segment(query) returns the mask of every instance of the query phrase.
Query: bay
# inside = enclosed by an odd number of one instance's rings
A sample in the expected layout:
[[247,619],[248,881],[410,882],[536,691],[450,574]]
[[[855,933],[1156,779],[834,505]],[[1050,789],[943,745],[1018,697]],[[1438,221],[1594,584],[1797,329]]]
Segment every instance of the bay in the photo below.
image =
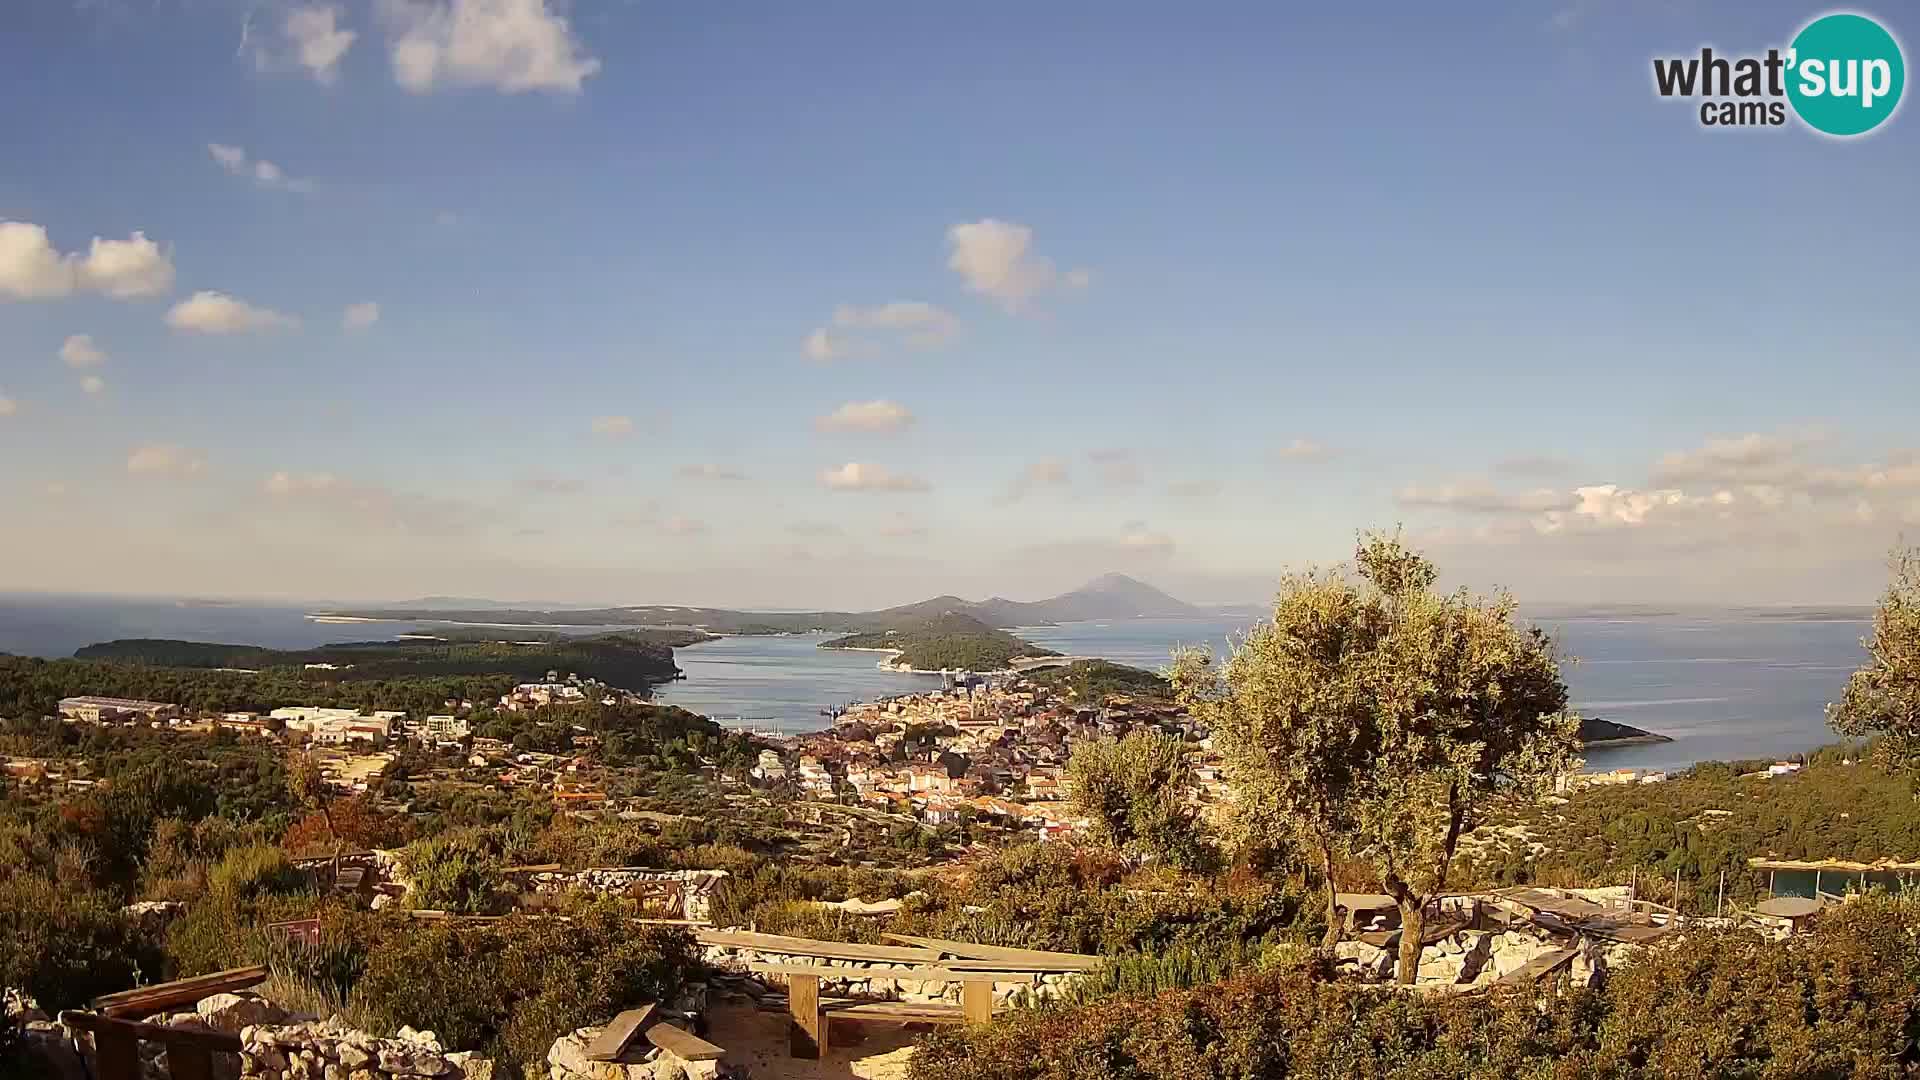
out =
[[[1542,617],[1573,661],[1564,670],[1576,706],[1584,713],[1671,736],[1672,743],[1596,749],[1586,754],[1590,767],[1681,768],[1696,761],[1786,757],[1837,741],[1825,723],[1824,706],[1839,697],[1848,674],[1865,659],[1860,639],[1871,627],[1863,618],[1801,619],[1737,613],[1617,617]],[[882,671],[878,654],[819,649],[827,635],[732,636],[675,651],[686,678],[658,689],[659,699],[716,718],[796,732],[824,727],[822,711],[860,700],[935,688],[939,678]],[[49,657],[68,656],[84,645],[115,638],[152,637],[297,648],[433,631],[433,624],[315,622],[298,607],[207,603],[182,600],[0,593],[0,652]],[[1206,645],[1223,657],[1253,617],[1114,620],[1022,628],[1016,632],[1043,647],[1158,670],[1179,645]]]

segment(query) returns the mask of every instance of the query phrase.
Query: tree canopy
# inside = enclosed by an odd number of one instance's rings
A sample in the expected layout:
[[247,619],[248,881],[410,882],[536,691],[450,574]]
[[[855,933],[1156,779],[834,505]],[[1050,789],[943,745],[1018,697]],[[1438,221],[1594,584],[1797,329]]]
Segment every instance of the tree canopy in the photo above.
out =
[[1897,772],[1920,775],[1920,547],[1895,551],[1891,559],[1892,580],[1874,617],[1873,632],[1863,643],[1869,655],[1865,664],[1851,675],[1840,701],[1829,707],[1829,722],[1839,734],[1855,737],[1875,736],[1874,759]]

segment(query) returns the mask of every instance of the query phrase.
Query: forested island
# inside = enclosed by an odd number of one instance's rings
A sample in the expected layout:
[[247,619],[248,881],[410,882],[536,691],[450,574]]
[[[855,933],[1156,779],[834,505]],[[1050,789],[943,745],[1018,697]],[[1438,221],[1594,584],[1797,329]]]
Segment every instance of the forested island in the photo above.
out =
[[969,616],[957,613],[945,613],[894,629],[850,635],[822,643],[820,648],[887,651],[895,653],[889,666],[904,670],[935,671],[946,669],[989,671],[1004,669],[1014,658],[1058,655],[1003,630],[990,627]]
[[1597,718],[1582,717],[1578,733],[1578,741],[1586,748],[1664,743],[1673,741],[1670,737],[1654,733],[1632,726]]

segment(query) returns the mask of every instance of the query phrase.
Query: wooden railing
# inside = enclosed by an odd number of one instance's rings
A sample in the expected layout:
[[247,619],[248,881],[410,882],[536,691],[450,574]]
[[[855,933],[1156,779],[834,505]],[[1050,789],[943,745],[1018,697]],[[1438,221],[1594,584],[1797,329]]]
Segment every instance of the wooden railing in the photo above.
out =
[[73,1029],[91,1032],[95,1048],[94,1077],[98,1080],[142,1080],[140,1041],[157,1042],[165,1048],[168,1075],[174,1080],[213,1080],[213,1053],[240,1054],[242,1041],[234,1034],[193,1029],[167,1027],[80,1011],[64,1011],[59,1020]]

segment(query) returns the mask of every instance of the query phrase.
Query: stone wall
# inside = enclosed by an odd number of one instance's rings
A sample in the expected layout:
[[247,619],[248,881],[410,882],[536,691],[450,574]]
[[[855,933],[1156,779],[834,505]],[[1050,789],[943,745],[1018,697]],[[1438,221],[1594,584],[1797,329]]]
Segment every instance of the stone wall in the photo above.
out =
[[616,868],[593,868],[576,871],[537,871],[527,875],[528,886],[534,894],[554,894],[576,890],[598,895],[618,896],[653,893],[663,897],[676,896],[677,917],[704,923],[710,918],[711,892],[729,874],[722,870],[669,870],[633,867]]
[[378,1038],[333,1020],[307,1023],[246,1025],[239,1033],[244,1047],[240,1056],[240,1076],[265,1080],[395,1080],[399,1078],[429,1077],[444,1080],[493,1080],[494,1062],[469,1052],[446,1052],[432,1032],[418,1032],[404,1026],[394,1038]]
[[[750,973],[748,965],[756,963],[800,965],[831,968],[846,974],[821,980],[822,995],[864,997],[920,1003],[960,1003],[962,983],[901,978],[888,973],[918,967],[937,966],[934,962],[889,962],[831,959],[786,954],[739,947],[714,945],[706,948],[703,959],[714,969],[717,988],[757,999],[765,995],[768,987],[784,990],[783,976]],[[1035,1001],[1046,1001],[1061,995],[1079,977],[1077,973],[1010,975],[992,985],[996,1006],[1023,997]]]
[[[1484,986],[1520,968],[1540,956],[1569,946],[1567,941],[1530,927],[1505,930],[1463,930],[1428,946],[1423,952],[1416,984],[1423,987],[1453,986],[1461,989]],[[1604,979],[1609,968],[1623,961],[1633,946],[1587,938],[1577,943],[1578,952],[1570,965],[1570,979],[1577,985],[1594,986]],[[1336,958],[1344,965],[1350,964],[1361,977],[1381,981],[1393,980],[1398,968],[1397,942],[1393,948],[1381,948],[1356,940],[1344,940],[1336,947]]]

